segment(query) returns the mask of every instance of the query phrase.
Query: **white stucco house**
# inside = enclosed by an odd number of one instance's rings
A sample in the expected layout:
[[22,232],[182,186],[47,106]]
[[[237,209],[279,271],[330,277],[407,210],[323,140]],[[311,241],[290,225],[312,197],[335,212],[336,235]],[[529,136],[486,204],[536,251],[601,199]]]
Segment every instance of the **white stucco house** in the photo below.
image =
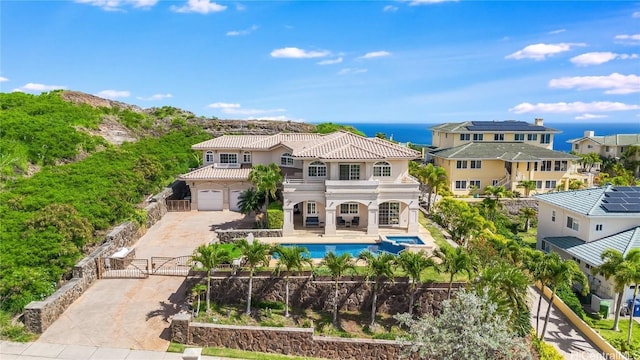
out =
[[[558,253],[562,258],[575,260],[589,279],[591,292],[601,298],[616,299],[617,295],[612,280],[607,281],[602,275],[591,275],[591,268],[602,265],[601,254],[607,249],[615,249],[626,255],[631,249],[640,248],[640,187],[608,186],[604,187],[535,195],[538,202],[538,224],[537,247],[547,252],[552,251]],[[633,287],[626,289],[624,302],[632,298]]]
[[179,177],[191,188],[192,208],[202,211],[211,210],[238,210],[238,198],[241,192],[251,187],[248,177],[253,164],[278,163],[285,177],[282,186],[284,217],[283,235],[292,235],[296,229],[323,228],[325,235],[334,235],[339,227],[376,236],[380,227],[390,227],[404,229],[411,234],[418,231],[419,183],[408,174],[408,162],[421,156],[419,152],[379,138],[369,138],[342,131],[329,134],[301,133],[282,133],[274,135],[226,135],[193,145],[193,149],[202,152],[203,166]]

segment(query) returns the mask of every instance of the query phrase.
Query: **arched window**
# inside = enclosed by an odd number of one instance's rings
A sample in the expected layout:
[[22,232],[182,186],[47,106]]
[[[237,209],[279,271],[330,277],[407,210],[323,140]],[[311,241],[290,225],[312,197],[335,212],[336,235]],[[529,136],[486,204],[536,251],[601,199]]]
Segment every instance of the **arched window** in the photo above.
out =
[[327,175],[327,169],[326,165],[322,162],[318,161],[313,162],[309,164],[308,172],[308,176],[311,177],[326,177]]
[[384,161],[380,161],[382,162],[377,162],[374,164],[373,173],[374,176],[383,176],[387,177],[391,176],[391,166],[388,162]]
[[214,155],[213,151],[206,151],[205,156],[205,163],[213,163],[214,161]]
[[283,153],[280,160],[281,162],[281,166],[293,166],[293,158],[291,154],[289,153]]

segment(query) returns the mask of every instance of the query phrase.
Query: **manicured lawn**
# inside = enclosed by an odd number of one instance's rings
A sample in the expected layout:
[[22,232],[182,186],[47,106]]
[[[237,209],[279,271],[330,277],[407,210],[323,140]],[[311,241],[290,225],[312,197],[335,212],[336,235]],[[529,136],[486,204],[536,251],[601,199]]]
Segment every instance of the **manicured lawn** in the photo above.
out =
[[[204,347],[201,355],[214,356],[218,356],[222,357],[252,360],[316,360],[317,358],[291,356],[257,352],[252,352],[233,349],[210,347]],[[184,344],[171,343],[166,352],[173,352],[182,353],[186,347]]]
[[531,227],[528,231],[529,232],[519,232],[518,235],[522,238],[523,242],[531,248],[534,249],[536,248],[537,238],[537,228],[536,228]]
[[434,239],[437,246],[441,247],[449,245],[441,231],[432,224],[431,220],[428,219],[425,214],[420,211],[419,214],[419,223],[431,233],[431,235]]
[[[615,346],[619,342],[626,342],[629,323],[629,318],[625,319],[621,318],[619,325],[620,331],[618,332],[611,330],[614,320],[612,319],[593,320],[593,328],[597,330],[604,338]],[[632,328],[632,345],[640,349],[640,324],[634,321]]]
[[232,259],[235,259],[240,257],[241,255],[241,250],[236,248],[235,249],[233,244],[220,244],[220,248],[222,249],[226,249],[230,254]]

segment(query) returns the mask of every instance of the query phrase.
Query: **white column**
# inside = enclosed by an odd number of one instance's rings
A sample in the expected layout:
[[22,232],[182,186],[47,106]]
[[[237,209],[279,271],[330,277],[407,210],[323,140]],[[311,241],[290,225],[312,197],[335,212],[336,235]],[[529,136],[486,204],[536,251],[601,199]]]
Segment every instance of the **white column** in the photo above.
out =
[[293,208],[283,208],[283,236],[289,236],[294,234],[294,219]]
[[378,235],[378,205],[374,203],[372,203],[368,208],[368,219],[367,234],[370,235]]
[[325,209],[325,235],[336,235],[336,212],[334,208],[329,208]]
[[419,224],[418,209],[411,208],[409,209],[408,224],[408,230],[407,228],[408,233],[413,234],[417,234],[419,231]]

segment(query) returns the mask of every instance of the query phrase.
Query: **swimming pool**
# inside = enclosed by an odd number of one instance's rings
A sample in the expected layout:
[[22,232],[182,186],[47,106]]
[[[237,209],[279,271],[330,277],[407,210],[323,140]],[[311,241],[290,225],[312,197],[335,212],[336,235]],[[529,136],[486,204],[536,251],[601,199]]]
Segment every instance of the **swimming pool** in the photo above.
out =
[[385,238],[390,241],[395,242],[399,244],[407,244],[424,245],[424,244],[420,237],[418,236],[394,235],[386,235]]
[[[340,243],[336,244],[325,243],[321,244],[280,244],[287,247],[298,246],[303,247],[308,249],[310,253],[310,258],[315,259],[323,259],[327,253],[332,252],[339,256],[345,253],[347,253],[356,258],[362,251],[368,250],[375,253],[380,249],[380,244],[374,243]],[[274,259],[278,257],[274,255]]]

